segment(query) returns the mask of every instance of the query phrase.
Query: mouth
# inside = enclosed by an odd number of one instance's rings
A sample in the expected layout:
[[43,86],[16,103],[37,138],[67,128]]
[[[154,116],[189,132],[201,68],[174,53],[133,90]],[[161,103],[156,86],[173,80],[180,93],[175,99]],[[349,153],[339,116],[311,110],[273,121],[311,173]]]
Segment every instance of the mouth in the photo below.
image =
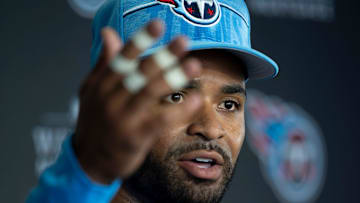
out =
[[185,170],[188,173],[194,177],[201,179],[209,180],[213,180],[213,181],[217,180],[221,177],[223,169],[224,160],[222,156],[218,153],[214,151],[198,150],[200,151],[193,151],[189,153],[186,154],[180,158],[178,162],[179,166]]

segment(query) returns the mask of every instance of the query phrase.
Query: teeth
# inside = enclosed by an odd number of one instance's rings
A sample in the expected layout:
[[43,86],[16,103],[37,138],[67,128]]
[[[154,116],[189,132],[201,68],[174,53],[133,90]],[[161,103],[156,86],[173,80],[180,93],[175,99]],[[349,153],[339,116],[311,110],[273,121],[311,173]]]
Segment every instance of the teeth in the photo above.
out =
[[196,161],[201,162],[210,163],[214,161],[212,159],[200,158],[195,158]]

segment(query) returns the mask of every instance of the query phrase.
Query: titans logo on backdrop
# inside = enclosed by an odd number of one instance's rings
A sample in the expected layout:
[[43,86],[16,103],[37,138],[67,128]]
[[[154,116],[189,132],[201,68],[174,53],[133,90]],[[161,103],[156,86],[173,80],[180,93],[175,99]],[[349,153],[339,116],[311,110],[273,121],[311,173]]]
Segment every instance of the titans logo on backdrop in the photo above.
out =
[[314,202],[321,191],[325,176],[326,166],[326,151],[325,146],[320,129],[316,122],[312,119],[310,115],[297,105],[287,103],[276,97],[270,97],[258,91],[253,90],[249,90],[246,112],[247,126],[249,134],[248,143],[259,159],[263,174],[277,196],[281,202],[288,203],[307,203]]

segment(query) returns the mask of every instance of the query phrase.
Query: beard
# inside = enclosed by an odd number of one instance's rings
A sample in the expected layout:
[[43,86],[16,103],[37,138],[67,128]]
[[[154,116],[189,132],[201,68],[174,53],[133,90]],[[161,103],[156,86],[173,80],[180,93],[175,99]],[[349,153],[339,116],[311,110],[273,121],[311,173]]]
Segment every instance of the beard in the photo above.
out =
[[[150,152],[140,169],[131,177],[125,181],[124,188],[130,195],[136,198],[141,202],[167,202],[178,203],[183,202],[194,203],[213,203],[220,202],[231,181],[233,173],[235,167],[232,163],[231,153],[227,150],[224,149],[214,142],[197,141],[192,143],[171,146],[164,159],[165,160],[159,160]],[[184,154],[196,150],[212,150],[217,152],[223,157],[224,161],[222,168],[222,176],[217,180],[210,180],[200,179],[190,175],[177,165],[177,160]]]

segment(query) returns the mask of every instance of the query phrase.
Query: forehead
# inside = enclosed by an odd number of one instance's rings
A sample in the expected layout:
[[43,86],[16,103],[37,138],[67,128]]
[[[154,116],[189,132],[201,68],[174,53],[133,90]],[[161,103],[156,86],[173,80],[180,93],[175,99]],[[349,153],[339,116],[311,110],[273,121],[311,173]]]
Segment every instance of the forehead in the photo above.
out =
[[241,60],[229,52],[224,51],[214,49],[216,50],[203,50],[190,52],[186,57],[195,57],[201,61],[203,70],[201,76],[197,78],[198,82],[203,83],[209,83],[214,85],[216,84],[220,85],[239,84],[245,88],[245,83],[246,73],[245,68]]

